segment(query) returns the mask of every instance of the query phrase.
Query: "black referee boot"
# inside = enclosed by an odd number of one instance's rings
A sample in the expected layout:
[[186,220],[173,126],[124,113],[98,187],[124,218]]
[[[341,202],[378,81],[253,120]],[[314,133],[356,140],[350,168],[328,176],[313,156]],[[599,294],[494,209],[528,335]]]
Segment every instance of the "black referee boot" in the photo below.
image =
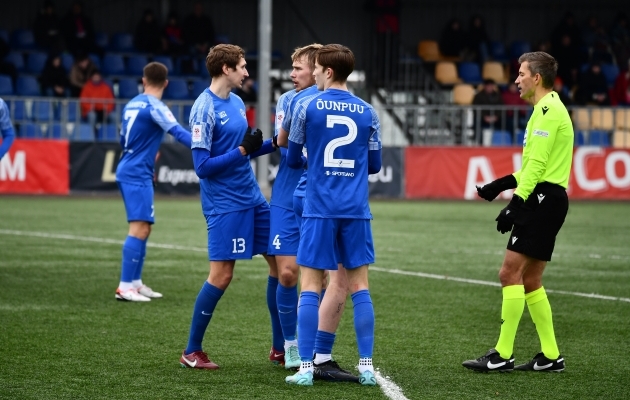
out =
[[467,368],[479,372],[511,372],[514,368],[514,359],[512,355],[509,359],[502,358],[496,349],[492,348],[484,355],[474,360],[468,360],[463,362],[462,365]]
[[515,370],[524,371],[556,372],[562,372],[565,368],[564,358],[560,354],[557,359],[549,359],[541,352],[536,354],[532,360],[527,363],[519,365],[514,368]]

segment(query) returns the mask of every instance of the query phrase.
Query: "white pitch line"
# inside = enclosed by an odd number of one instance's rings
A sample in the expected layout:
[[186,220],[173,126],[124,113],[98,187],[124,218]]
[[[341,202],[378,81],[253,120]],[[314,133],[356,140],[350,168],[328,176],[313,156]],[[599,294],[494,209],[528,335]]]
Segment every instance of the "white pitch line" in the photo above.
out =
[[389,399],[394,400],[409,400],[403,393],[402,389],[395,383],[389,379],[389,376],[383,376],[377,368],[375,371],[375,376],[378,384],[381,390]]

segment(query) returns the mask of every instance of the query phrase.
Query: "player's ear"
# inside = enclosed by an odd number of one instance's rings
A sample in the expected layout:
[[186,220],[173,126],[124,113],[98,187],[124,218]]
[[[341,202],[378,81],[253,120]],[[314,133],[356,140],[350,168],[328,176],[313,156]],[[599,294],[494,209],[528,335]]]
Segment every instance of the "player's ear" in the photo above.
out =
[[146,87],[147,86],[147,82],[145,77],[143,75],[142,80],[143,87]]
[[167,78],[164,83],[163,88],[164,90],[168,85],[169,81]]
[[229,71],[230,68],[226,65],[228,64],[223,64],[222,69],[223,74],[228,75]]

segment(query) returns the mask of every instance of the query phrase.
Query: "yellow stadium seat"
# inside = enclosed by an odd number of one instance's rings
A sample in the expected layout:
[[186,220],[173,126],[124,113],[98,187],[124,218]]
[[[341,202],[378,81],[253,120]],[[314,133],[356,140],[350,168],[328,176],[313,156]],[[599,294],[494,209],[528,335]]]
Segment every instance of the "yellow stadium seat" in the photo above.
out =
[[431,62],[440,61],[442,58],[441,54],[440,54],[438,42],[434,40],[421,40],[418,45],[418,54],[424,61]]
[[590,111],[586,108],[578,108],[573,110],[572,116],[575,126],[575,130],[590,130],[590,122],[591,118]]
[[461,81],[458,76],[457,68],[455,63],[447,61],[441,61],[436,64],[435,73],[435,79],[440,83],[444,85],[451,85],[461,83]]
[[609,130],[609,131],[614,129],[614,125],[613,110],[609,108],[597,108],[592,110],[591,117],[591,128],[597,130]]
[[615,128],[618,129],[630,130],[630,108],[619,108],[615,110]]
[[473,99],[476,92],[473,86],[469,84],[456,84],[453,89],[453,103],[460,105],[468,105],[472,104]]
[[622,130],[616,130],[613,135],[613,147],[618,148],[630,149],[630,131]]
[[483,64],[482,71],[482,79],[492,79],[495,83],[500,84],[507,84],[507,77],[506,72],[502,63],[493,61],[487,61]]

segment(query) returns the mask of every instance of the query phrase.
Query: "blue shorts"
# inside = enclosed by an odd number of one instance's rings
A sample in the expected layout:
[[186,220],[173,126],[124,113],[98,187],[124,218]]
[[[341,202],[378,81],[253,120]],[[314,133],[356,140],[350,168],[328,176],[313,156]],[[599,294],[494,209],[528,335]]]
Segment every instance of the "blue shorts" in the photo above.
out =
[[222,261],[242,259],[251,259],[254,255],[266,253],[270,228],[270,207],[266,202],[258,206],[244,210],[215,215],[205,215],[208,233],[208,255],[210,261]]
[[[299,265],[316,269],[337,270],[337,262],[341,262],[346,269],[352,269],[375,262],[374,249],[370,220],[316,218],[306,217],[302,220],[300,245],[298,251],[297,261]],[[335,253],[338,246],[339,255]]]
[[295,217],[299,228],[301,228],[303,210],[304,206],[304,197],[294,196],[293,199],[293,204]]
[[143,221],[152,224],[154,223],[154,206],[153,201],[154,193],[154,189],[152,185],[145,186],[120,182],[116,182],[121,192],[125,208],[128,222],[137,221]]
[[289,210],[275,206],[271,206],[271,227],[269,236],[267,253],[268,255],[293,256],[297,255],[300,237],[298,225],[293,210]]

